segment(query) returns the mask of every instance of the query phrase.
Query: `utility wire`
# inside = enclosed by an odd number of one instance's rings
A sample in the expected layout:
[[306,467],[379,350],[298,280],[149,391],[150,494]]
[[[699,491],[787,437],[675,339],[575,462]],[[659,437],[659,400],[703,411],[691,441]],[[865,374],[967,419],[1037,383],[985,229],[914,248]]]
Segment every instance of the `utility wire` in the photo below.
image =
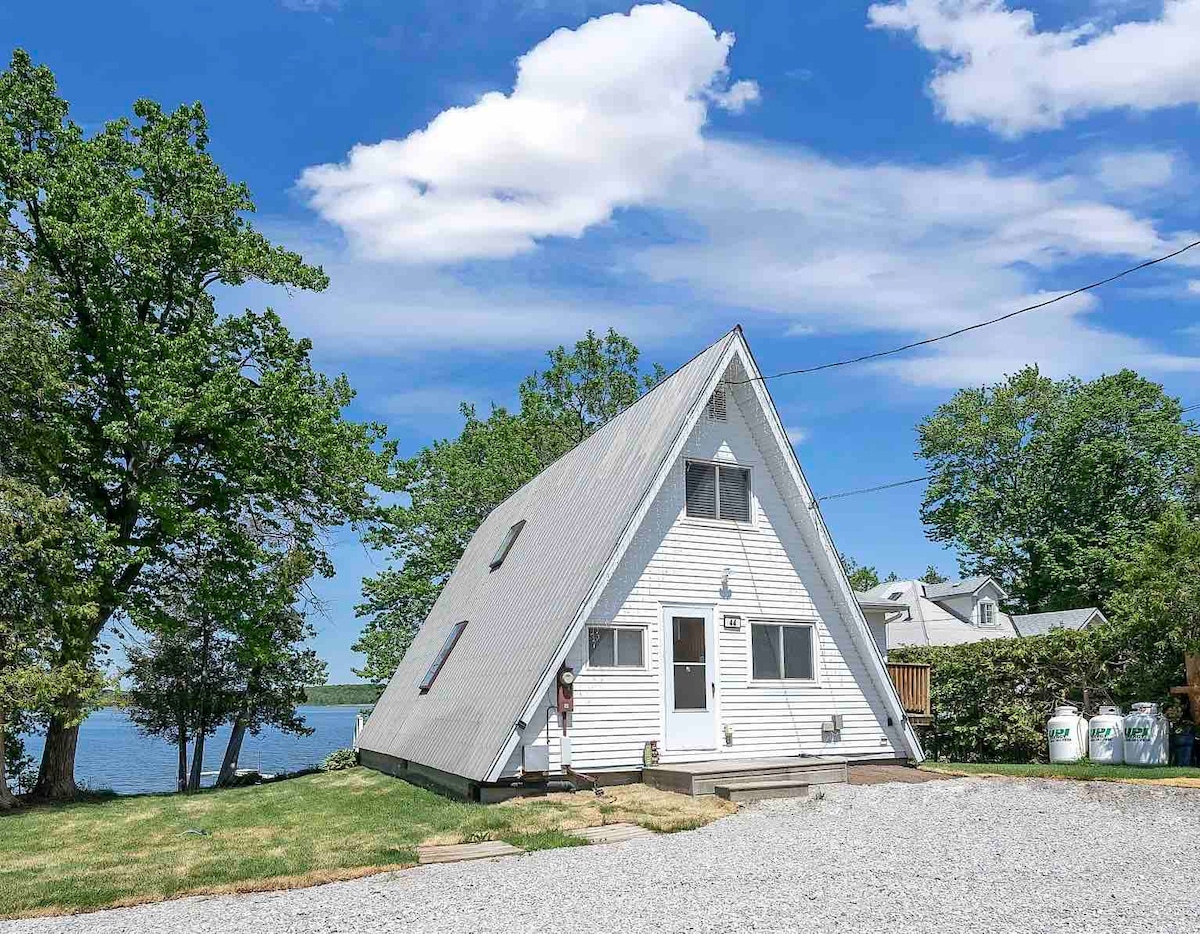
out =
[[[878,492],[922,482],[931,479],[932,475],[927,474],[922,476],[869,487],[845,491],[814,498],[814,503],[818,503],[841,498]],[[1200,409],[1200,403],[1195,403],[1179,409],[1181,414]]]
[[998,323],[1028,312],[1043,308],[1079,294],[1099,288],[1141,270],[1169,260],[1200,245],[1200,239],[1167,254],[1128,268],[1108,277],[1061,294],[1053,298],[1012,311],[999,316],[932,337],[916,341],[894,348],[862,355],[857,357],[740,380],[731,383],[744,383],[774,379],[786,376],[807,374],[856,364],[896,354],[938,342]]

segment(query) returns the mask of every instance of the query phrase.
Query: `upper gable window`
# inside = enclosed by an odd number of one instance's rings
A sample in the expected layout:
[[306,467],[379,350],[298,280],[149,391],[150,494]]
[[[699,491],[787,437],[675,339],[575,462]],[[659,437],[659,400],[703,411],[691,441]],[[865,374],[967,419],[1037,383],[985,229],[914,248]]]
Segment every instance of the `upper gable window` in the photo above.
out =
[[994,627],[998,625],[996,604],[990,600],[986,600],[979,603],[979,625],[986,627]]
[[503,563],[508,555],[525,524],[526,520],[520,520],[509,529],[492,559],[489,566],[491,571],[498,569]]
[[466,620],[458,622],[454,625],[442,646],[419,685],[420,694],[427,694],[464,630],[467,624]]
[[685,479],[686,515],[691,518],[718,519],[747,523],[751,521],[750,492],[750,469],[741,467],[693,461],[687,461]]

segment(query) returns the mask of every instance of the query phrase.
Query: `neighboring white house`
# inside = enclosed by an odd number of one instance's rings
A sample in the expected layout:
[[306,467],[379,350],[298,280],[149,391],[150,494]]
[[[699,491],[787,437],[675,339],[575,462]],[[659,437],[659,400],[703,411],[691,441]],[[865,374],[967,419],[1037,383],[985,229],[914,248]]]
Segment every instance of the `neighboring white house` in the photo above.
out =
[[481,525],[358,739],[363,764],[471,795],[522,775],[553,776],[568,765],[577,772],[637,774],[650,750],[665,763],[831,754],[845,757],[921,759],[921,751],[766,388],[739,327],[704,351],[501,504]]
[[991,576],[974,576],[963,580],[933,584],[915,580],[885,582],[856,595],[880,648],[885,654],[889,648],[914,645],[951,645],[993,639],[1044,634],[1055,628],[1083,629],[1105,619],[1100,610],[1094,607],[1065,611],[1010,616],[999,607],[1009,596]]

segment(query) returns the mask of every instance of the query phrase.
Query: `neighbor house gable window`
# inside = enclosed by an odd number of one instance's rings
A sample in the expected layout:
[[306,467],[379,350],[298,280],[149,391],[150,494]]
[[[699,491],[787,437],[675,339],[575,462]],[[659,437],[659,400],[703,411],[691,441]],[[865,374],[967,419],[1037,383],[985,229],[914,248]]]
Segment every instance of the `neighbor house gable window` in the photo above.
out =
[[424,695],[429,691],[467,625],[466,620],[455,623],[450,632],[419,685],[419,692]]
[[753,622],[751,628],[752,679],[756,681],[777,681],[782,680],[815,681],[814,627],[811,623]]
[[490,563],[489,568],[493,572],[502,565],[512,548],[525,525],[526,520],[522,519],[510,527]]
[[986,600],[979,603],[979,624],[984,627],[994,627],[998,625],[996,604],[992,601]]
[[588,626],[588,668],[645,668],[644,627]]
[[685,488],[686,514],[689,518],[718,519],[747,523],[751,521],[750,480],[750,470],[744,467],[687,460],[685,470]]

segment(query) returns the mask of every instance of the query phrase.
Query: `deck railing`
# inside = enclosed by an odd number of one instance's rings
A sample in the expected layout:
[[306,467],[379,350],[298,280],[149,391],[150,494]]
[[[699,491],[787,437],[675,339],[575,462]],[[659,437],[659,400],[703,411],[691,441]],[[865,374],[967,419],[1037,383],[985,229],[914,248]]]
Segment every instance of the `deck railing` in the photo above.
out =
[[887,667],[890,676],[898,692],[904,711],[915,721],[927,720],[931,717],[930,686],[930,674],[931,666],[927,664],[890,662]]

